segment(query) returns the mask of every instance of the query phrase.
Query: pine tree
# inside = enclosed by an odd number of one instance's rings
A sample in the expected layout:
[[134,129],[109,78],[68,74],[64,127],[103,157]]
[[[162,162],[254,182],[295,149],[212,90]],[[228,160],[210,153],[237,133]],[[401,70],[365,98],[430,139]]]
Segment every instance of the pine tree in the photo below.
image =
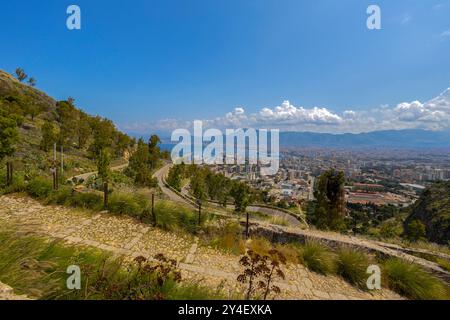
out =
[[57,140],[57,136],[55,132],[54,127],[52,123],[48,121],[46,121],[42,127],[42,138],[40,143],[40,147],[43,151],[48,152],[52,147]]

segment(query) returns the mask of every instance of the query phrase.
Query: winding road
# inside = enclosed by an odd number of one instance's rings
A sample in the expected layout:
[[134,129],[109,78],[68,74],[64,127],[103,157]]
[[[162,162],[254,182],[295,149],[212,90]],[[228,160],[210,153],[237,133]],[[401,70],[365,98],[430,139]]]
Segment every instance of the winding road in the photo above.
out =
[[[169,163],[164,166],[156,172],[153,176],[158,180],[158,184],[164,194],[171,200],[176,202],[180,202],[190,207],[197,207],[193,204],[193,200],[188,200],[190,196],[185,188],[182,190],[181,195],[175,192],[167,186],[165,182],[165,178],[172,165]],[[298,219],[291,215],[287,213],[277,209],[268,207],[255,205],[247,206],[247,210],[250,212],[258,212],[266,214],[272,216],[278,217],[288,222],[289,225],[294,227],[302,225],[302,224]],[[210,205],[220,208],[221,206],[218,204],[213,202],[209,202]],[[227,208],[234,209],[234,205],[227,205]]]

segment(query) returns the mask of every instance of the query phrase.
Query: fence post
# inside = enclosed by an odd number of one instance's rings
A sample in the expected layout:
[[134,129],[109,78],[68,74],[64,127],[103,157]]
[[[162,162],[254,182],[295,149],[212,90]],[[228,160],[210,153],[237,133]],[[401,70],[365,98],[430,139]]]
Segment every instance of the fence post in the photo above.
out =
[[249,214],[247,210],[246,213],[246,238],[249,238]]
[[103,189],[104,195],[104,205],[105,211],[108,207],[108,183],[106,182],[104,182],[103,187],[104,191]]
[[11,163],[7,162],[6,163],[6,171],[7,169],[6,182],[7,186],[9,186],[10,180],[10,166],[9,164]]
[[152,192],[151,204],[152,208],[151,206],[151,211],[154,222],[154,225],[155,227],[157,223],[156,216],[154,209],[155,198],[155,194],[153,193]]
[[59,168],[55,167],[55,190],[58,190],[59,186],[59,182],[58,179],[59,181],[58,173],[58,169]]

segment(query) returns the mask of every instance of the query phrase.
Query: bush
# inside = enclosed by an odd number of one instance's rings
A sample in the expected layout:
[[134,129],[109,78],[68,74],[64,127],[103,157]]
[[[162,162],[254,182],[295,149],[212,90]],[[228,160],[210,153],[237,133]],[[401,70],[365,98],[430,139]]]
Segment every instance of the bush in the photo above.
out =
[[133,216],[138,216],[136,217],[142,216],[143,212],[148,208],[149,204],[147,200],[144,195],[140,194],[115,193],[114,193],[110,197],[108,203],[108,210],[113,213],[122,214]]
[[343,248],[338,251],[337,258],[337,274],[338,274],[350,283],[357,286],[361,288],[366,288],[366,282],[368,277],[367,270],[370,264],[370,260],[367,255],[362,252],[356,250],[352,250],[347,248]]
[[0,176],[0,195],[3,194],[22,192],[26,191],[27,187],[27,186],[24,180],[24,177],[20,175],[14,175],[13,179],[13,183],[9,186],[6,186],[6,178],[3,182]]
[[264,238],[254,238],[256,239],[251,239],[251,240],[248,244],[248,249],[261,256],[269,255],[268,254],[268,253],[273,247],[271,243],[267,240]]
[[212,240],[211,245],[216,248],[234,254],[240,255],[245,253],[245,244],[242,238],[242,229],[238,222],[232,221],[227,221],[225,225],[221,229],[215,230],[214,235],[218,234],[218,236]]
[[31,180],[28,185],[27,187],[27,191],[29,195],[38,199],[44,199],[48,197],[49,197],[52,192],[53,188],[53,185],[51,181],[41,178],[36,178],[32,180]]
[[[198,224],[198,216],[196,212],[180,205],[166,201],[158,201],[155,205],[156,225],[161,228],[165,230],[174,231],[182,229],[191,233],[196,233],[199,227]],[[207,214],[203,212],[202,222],[205,223]]]
[[70,199],[72,196],[72,190],[69,188],[65,187],[61,187],[59,190],[55,191],[48,197],[47,202],[48,203],[56,204],[61,205],[69,205],[70,203]]
[[450,299],[448,288],[440,281],[425,271],[417,265],[403,261],[399,259],[391,258],[386,261],[384,265],[384,272],[389,288],[411,299],[423,300]]
[[418,220],[414,220],[408,224],[407,233],[407,238],[411,241],[415,242],[420,240],[424,240],[426,236],[426,228],[424,224],[420,221]]
[[299,256],[300,260],[306,267],[312,271],[325,275],[331,273],[335,271],[335,265],[334,256],[332,252],[325,246],[317,242],[310,241],[305,244],[300,250],[300,254]]
[[101,210],[103,207],[103,197],[101,194],[97,193],[76,193],[71,197],[69,197],[65,204],[74,207],[94,210]]

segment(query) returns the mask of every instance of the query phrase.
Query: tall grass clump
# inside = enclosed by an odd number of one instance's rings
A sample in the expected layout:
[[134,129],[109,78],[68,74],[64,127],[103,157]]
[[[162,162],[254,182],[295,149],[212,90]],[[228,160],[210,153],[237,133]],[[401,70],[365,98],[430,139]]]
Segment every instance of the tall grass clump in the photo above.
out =
[[367,270],[370,264],[370,260],[368,256],[362,252],[357,250],[353,250],[349,248],[340,248],[337,253],[336,270],[338,275],[339,275],[347,281],[352,284],[361,288],[367,288],[366,283],[368,277]]
[[411,299],[420,300],[433,300],[448,299],[450,298],[449,289],[445,284],[418,266],[414,264],[395,258],[392,258],[385,261],[384,266],[384,274],[389,288]]
[[242,237],[242,229],[238,222],[234,221],[226,221],[226,223],[219,228],[213,231],[214,237],[211,242],[211,244],[214,248],[230,253],[238,255],[245,253],[245,245],[244,241]]
[[[18,294],[25,294],[31,298],[50,300],[130,300],[175,299],[179,300],[202,299],[208,300],[225,298],[221,293],[220,288],[212,289],[205,287],[198,283],[182,280],[174,262],[165,258],[157,264],[143,264],[137,260],[130,263],[97,249],[71,246],[58,241],[51,241],[35,236],[24,236],[13,231],[0,232],[0,279],[5,283],[13,287]],[[82,290],[69,290],[66,285],[67,277],[66,268],[70,265],[79,265],[82,272],[81,284]]]
[[143,213],[148,207],[149,203],[145,196],[141,194],[135,194],[114,192],[110,197],[108,203],[108,210],[113,213],[128,215],[136,217],[140,217]]
[[2,177],[0,177],[0,195],[13,193],[22,192],[26,191],[27,187],[26,183],[23,176],[21,175],[14,175],[13,180],[11,185],[9,186],[6,185],[6,180],[5,175]]
[[324,245],[318,242],[312,241],[308,241],[305,245],[300,248],[299,256],[300,260],[309,270],[325,275],[335,272],[335,258],[333,253]]
[[[198,221],[198,216],[196,212],[181,205],[171,202],[162,200],[164,201],[158,201],[155,205],[156,225],[161,228],[165,230],[172,231],[182,230],[186,231],[190,233],[195,233],[199,230]],[[204,211],[202,214],[202,224],[207,220],[207,215]]]

